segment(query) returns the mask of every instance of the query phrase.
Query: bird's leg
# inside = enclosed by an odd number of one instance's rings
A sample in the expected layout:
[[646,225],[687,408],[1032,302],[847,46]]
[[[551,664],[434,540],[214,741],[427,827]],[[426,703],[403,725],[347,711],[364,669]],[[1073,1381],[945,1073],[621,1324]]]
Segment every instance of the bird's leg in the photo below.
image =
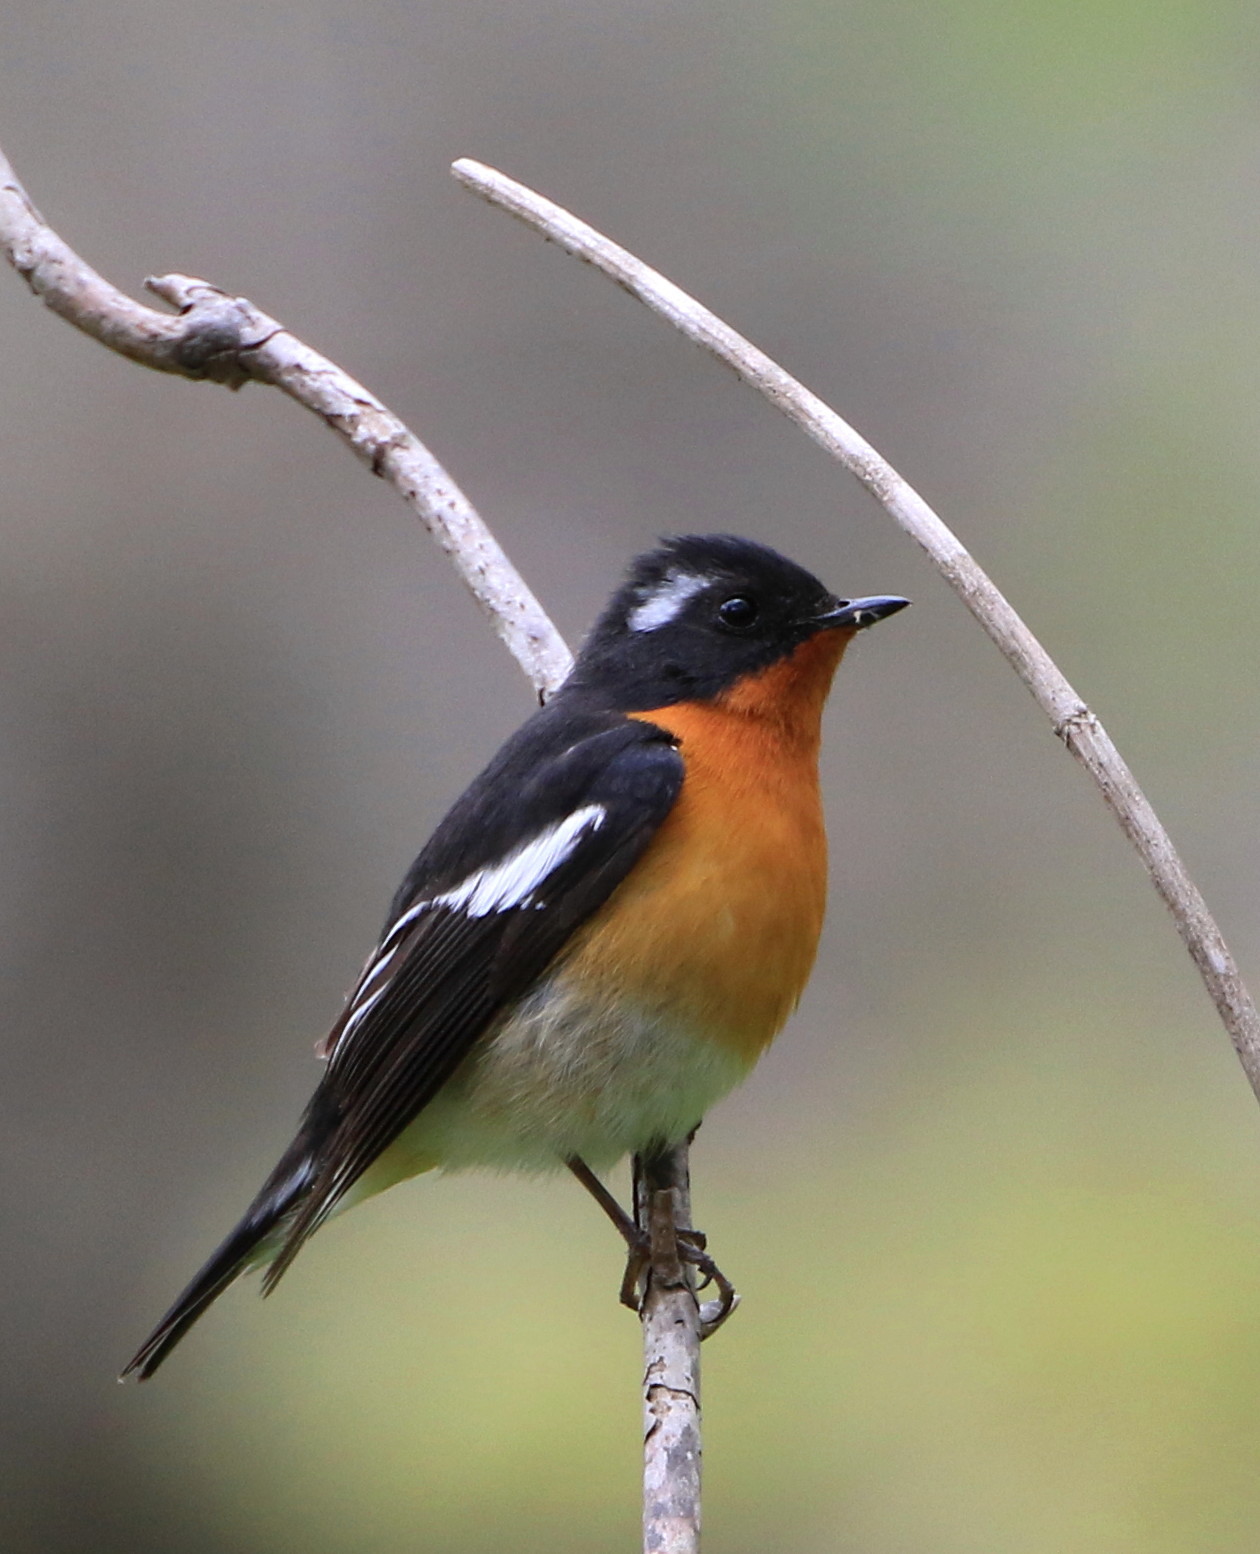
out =
[[[565,1163],[599,1205],[626,1242],[628,1257],[619,1295],[622,1304],[639,1313],[653,1254],[652,1240],[648,1224],[639,1222],[628,1213],[580,1157],[572,1157]],[[679,1261],[695,1268],[700,1276],[699,1290],[715,1284],[718,1298],[700,1304],[701,1337],[709,1337],[729,1316],[739,1301],[738,1293],[707,1252],[704,1233],[690,1228],[674,1227]],[[658,1157],[633,1157],[634,1202],[646,1222],[651,1199],[649,1189],[659,1185],[652,1178],[652,1166]]]
[[575,1156],[565,1161],[569,1169],[595,1200],[626,1242],[628,1257],[619,1297],[622,1304],[637,1312],[641,1308],[637,1290],[643,1272],[650,1259],[650,1239],[646,1230],[640,1228],[583,1160]]

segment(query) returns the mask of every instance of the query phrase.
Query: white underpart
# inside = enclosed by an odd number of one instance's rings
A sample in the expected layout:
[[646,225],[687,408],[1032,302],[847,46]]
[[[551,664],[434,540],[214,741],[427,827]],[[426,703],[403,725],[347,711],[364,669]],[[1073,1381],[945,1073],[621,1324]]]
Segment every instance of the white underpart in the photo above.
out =
[[438,1166],[450,1171],[476,1167],[538,1171],[557,1169],[574,1154],[598,1171],[662,1138],[679,1138],[747,1074],[749,1063],[719,1040],[710,1039],[669,1011],[582,987],[560,973],[547,976],[485,1034],[457,1072],[342,1201],[346,1207],[404,1178]]
[[546,880],[573,852],[585,833],[599,829],[607,815],[603,806],[592,804],[578,809],[515,850],[500,862],[477,872],[451,890],[433,899],[431,904],[464,910],[471,917],[483,917],[495,912],[532,904],[532,896]]
[[693,573],[672,571],[648,593],[628,616],[627,623],[632,631],[643,632],[655,630],[667,624],[676,618],[691,598],[708,586],[710,579]]

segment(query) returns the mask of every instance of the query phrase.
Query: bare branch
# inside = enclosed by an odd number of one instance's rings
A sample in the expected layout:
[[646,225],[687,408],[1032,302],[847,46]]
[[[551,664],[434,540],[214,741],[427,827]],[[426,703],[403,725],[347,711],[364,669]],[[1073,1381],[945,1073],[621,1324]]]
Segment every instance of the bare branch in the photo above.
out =
[[646,1554],[696,1554],[699,1548],[701,1517],[700,1350],[702,1322],[691,1272],[679,1256],[678,1235],[691,1227],[688,1150],[685,1144],[666,1153],[637,1157],[635,1164],[635,1213],[637,1223],[650,1234],[651,1257],[642,1306],[644,1361],[643,1401],[644,1407],[643,1544]]
[[248,302],[192,277],[171,275],[146,282],[151,290],[180,311],[174,316],[133,301],[94,272],[49,228],[0,152],[0,243],[10,263],[52,310],[111,349],[153,369],[238,387],[250,380],[273,384],[318,416],[376,473],[395,488],[447,555],[540,695],[555,689],[569,671],[571,655],[549,618],[461,490],[433,455],[385,405],[349,375]]
[[[237,387],[251,380],[275,385],[321,418],[371,469],[394,486],[448,556],[541,696],[556,688],[568,673],[572,657],[556,629],[452,478],[407,427],[359,383],[248,302],[192,277],[171,275],[147,281],[148,288],[179,311],[175,317],[138,304],[97,275],[48,227],[0,152],[0,241],[10,262],[51,309],[108,347],[150,368]],[[652,1536],[669,1521],[668,1534],[648,1545],[660,1554],[691,1554],[699,1545],[699,1347],[703,1323],[689,1277],[679,1269],[676,1228],[689,1224],[688,1146],[685,1142],[653,1160],[668,1187],[650,1202],[654,1268],[665,1267],[665,1275],[650,1283],[644,1299],[645,1405],[648,1415],[645,1493],[657,1510],[644,1521]],[[714,1326],[732,1307],[712,1302]]]
[[495,170],[467,158],[454,163],[453,173],[462,184],[525,222],[571,254],[593,265],[737,372],[851,472],[925,550],[1011,664],[1049,718],[1056,734],[1091,774],[1107,804],[1143,860],[1158,893],[1168,907],[1222,1019],[1255,1094],[1260,1098],[1260,1018],[1225,940],[1160,821],[1105,730],[986,573],[927,503],[850,425],[774,361],[670,281],[568,211]]

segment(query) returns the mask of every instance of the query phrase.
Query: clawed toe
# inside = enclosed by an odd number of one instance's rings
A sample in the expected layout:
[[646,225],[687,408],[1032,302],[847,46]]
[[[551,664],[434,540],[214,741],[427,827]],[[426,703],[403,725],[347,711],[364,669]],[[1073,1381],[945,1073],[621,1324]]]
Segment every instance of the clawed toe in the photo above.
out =
[[678,1231],[680,1259],[695,1268],[701,1277],[697,1289],[703,1290],[714,1284],[718,1292],[716,1299],[699,1303],[700,1338],[707,1338],[720,1327],[738,1306],[740,1298],[734,1286],[706,1251],[706,1239],[701,1232]]
[[[738,1306],[740,1298],[735,1288],[707,1252],[707,1239],[702,1231],[681,1229],[676,1232],[679,1262],[695,1269],[699,1277],[697,1292],[714,1285],[718,1292],[715,1299],[698,1303],[701,1339],[707,1338],[720,1327]],[[628,1257],[619,1293],[619,1303],[641,1315],[652,1258],[650,1236],[636,1227],[633,1239],[627,1235]]]
[[619,1292],[619,1303],[638,1314],[640,1312],[651,1262],[651,1250],[650,1239],[646,1232],[633,1227],[634,1235],[626,1234],[627,1246],[627,1260]]

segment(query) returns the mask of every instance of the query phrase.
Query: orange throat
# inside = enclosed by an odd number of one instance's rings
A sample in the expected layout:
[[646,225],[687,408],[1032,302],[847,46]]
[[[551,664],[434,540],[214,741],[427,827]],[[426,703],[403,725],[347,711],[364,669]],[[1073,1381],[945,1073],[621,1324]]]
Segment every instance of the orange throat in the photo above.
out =
[[632,714],[676,735],[686,771],[680,796],[639,864],[574,944],[568,970],[679,1021],[751,1065],[794,1010],[815,959],[826,899],[826,841],[817,774],[822,709],[836,668],[852,632],[821,632],[767,670],[746,678],[711,702],[684,703]]
[[[818,632],[794,651],[759,674],[747,676],[717,698],[716,706],[727,712],[770,724],[784,744],[807,744],[816,756],[820,741],[822,712],[838,665],[854,633],[851,629]],[[669,728],[668,715],[673,709],[669,709],[641,715]]]

